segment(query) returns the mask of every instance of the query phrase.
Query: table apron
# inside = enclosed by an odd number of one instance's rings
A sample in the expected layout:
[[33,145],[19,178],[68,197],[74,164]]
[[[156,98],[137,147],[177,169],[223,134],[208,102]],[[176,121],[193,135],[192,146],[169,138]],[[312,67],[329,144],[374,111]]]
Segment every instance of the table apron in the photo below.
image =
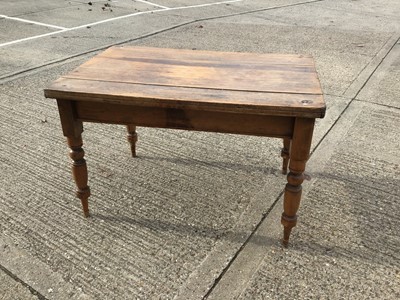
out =
[[81,101],[74,101],[75,118],[85,122],[93,122],[117,124],[132,124],[138,126],[203,131],[263,136],[278,137],[291,137],[293,134],[295,117],[285,116],[277,116],[259,115],[252,113],[235,113],[186,109],[124,105],[108,103],[97,103]]

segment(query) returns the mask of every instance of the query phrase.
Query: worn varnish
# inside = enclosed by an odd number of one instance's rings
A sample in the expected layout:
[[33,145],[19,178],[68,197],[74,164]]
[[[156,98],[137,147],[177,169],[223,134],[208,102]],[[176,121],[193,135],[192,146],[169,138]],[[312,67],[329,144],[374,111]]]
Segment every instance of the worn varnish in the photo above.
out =
[[286,173],[288,166],[290,171],[287,177],[288,182],[285,189],[282,223],[284,227],[284,244],[287,245],[292,227],[296,225],[304,172],[310,149],[315,118],[322,118],[325,113],[325,105],[313,59],[306,55],[240,53],[184,50],[138,47],[112,47],[55,81],[45,92],[45,97],[57,99],[62,127],[71,150],[73,176],[77,186],[77,196],[81,199],[85,216],[89,215],[88,200],[90,190],[87,184],[87,170],[82,147],[82,138],[83,122],[101,122],[127,125],[128,135],[132,156],[136,157],[136,145],[137,139],[136,126],[143,126],[253,135],[284,138],[284,146],[281,152],[283,159],[282,173]]
[[46,97],[101,102],[108,102],[146,106],[153,106],[156,102],[158,106],[207,110],[216,110],[234,112],[254,112],[259,114],[313,117],[324,117],[325,106],[312,57],[298,55],[233,53],[180,50],[167,50],[155,48],[114,47],[109,49],[53,83],[45,92]]

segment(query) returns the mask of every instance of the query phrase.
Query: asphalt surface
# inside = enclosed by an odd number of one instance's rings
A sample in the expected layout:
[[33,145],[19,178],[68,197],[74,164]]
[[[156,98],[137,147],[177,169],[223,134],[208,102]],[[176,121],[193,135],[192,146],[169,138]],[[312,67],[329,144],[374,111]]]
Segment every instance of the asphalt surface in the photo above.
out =
[[[94,1],[28,0],[1,0],[0,8],[0,299],[376,299],[400,299],[400,146],[400,2],[396,0],[317,0],[313,1],[289,0],[218,1],[214,0]],[[85,124],[84,147],[88,164],[92,219],[83,219],[79,201],[74,196],[67,148],[61,129],[55,100],[43,98],[43,90],[49,83],[110,46],[120,44],[176,48],[268,53],[306,53],[314,56],[328,108],[325,119],[318,120],[307,170],[313,179],[304,183],[298,226],[293,230],[290,248],[280,246],[281,229],[282,193],[286,180],[280,173],[280,140],[256,137],[159,129],[139,128],[138,159],[131,159],[124,126]]]

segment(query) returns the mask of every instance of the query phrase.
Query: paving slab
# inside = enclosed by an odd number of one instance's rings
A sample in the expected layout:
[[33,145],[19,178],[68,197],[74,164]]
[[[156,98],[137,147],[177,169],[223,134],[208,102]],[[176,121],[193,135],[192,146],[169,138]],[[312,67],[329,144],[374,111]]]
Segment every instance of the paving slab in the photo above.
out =
[[324,1],[320,3],[320,4],[330,8],[335,9],[342,12],[347,11],[355,12],[364,14],[364,16],[373,16],[376,18],[380,18],[385,16],[390,17],[397,18],[400,13],[400,8],[397,0],[390,0],[383,2],[379,0],[359,0],[355,1],[339,0],[333,1]]
[[20,17],[27,14],[34,12],[47,11],[51,11],[68,7],[81,4],[73,1],[65,0],[51,0],[53,1],[45,0],[37,0],[33,1],[27,0],[19,0],[17,1],[3,1],[1,5],[1,14],[9,16]]
[[2,294],[1,297],[2,300],[38,300],[38,297],[34,295],[30,292],[28,288],[23,285],[9,276],[10,275],[4,272],[5,271],[0,270],[0,290]]
[[1,267],[4,272],[4,285],[2,286],[0,281],[0,290],[4,299],[36,299],[40,300],[47,299],[62,299],[89,300],[94,299],[86,295],[78,288],[73,287],[70,283],[64,280],[61,275],[51,270],[47,264],[42,262],[38,259],[30,254],[28,250],[20,246],[18,239],[13,239],[4,232],[0,233],[0,261]]
[[185,1],[186,5],[180,5],[176,6],[176,2],[172,0],[159,3],[165,3],[168,7],[173,8],[170,10],[160,11],[159,14],[168,15],[174,15],[178,14],[182,16],[190,17],[196,20],[209,19],[223,19],[232,15],[236,15],[240,16],[253,13],[255,11],[262,10],[277,9],[277,8],[299,3],[299,0],[274,0],[266,2],[262,1],[242,0],[244,1],[201,1],[195,2],[189,1]]
[[[112,1],[104,0],[96,0],[92,1],[82,0],[74,0],[74,2],[82,3],[83,4],[87,6],[87,7],[92,6],[92,9],[97,8],[101,9],[101,7],[105,7],[106,11],[109,8],[113,9],[116,8],[125,8],[134,10],[150,8],[160,8],[158,7],[157,6],[157,1],[152,2],[143,0],[144,1],[132,0],[110,0]],[[90,2],[91,4],[88,3]]]
[[[307,187],[300,210],[301,220],[293,234],[293,245],[288,249],[283,249],[274,237],[280,228],[272,220],[279,219],[281,204],[277,206],[253,237],[208,299],[226,299],[230,298],[247,299],[307,299],[311,298],[334,299],[350,298],[397,299],[400,295],[399,281],[400,277],[399,253],[400,239],[395,230],[400,225],[397,216],[399,212],[400,161],[389,148],[393,138],[398,139],[400,134],[396,130],[400,122],[400,114],[398,110],[385,108],[379,106],[353,102],[333,131],[331,137],[327,138],[311,158],[309,164],[316,177]],[[325,149],[329,149],[330,157],[327,161]],[[379,137],[380,143],[370,143]],[[382,131],[389,132],[387,136],[382,136]],[[254,258],[258,264],[251,262]],[[251,266],[246,266],[246,260]]]
[[46,27],[33,24],[23,23],[18,21],[6,19],[0,19],[0,29],[1,27],[0,36],[0,44],[20,39],[29,37],[35,35],[43,34],[55,31],[57,29],[46,28]]
[[0,78],[8,77],[28,69],[33,69],[46,64],[66,59],[89,52],[93,52],[99,49],[104,49],[113,45],[144,36],[169,27],[178,25],[188,20],[187,18],[176,16],[158,16],[150,14],[136,16],[135,18],[128,18],[114,22],[106,23],[95,26],[83,26],[83,28],[67,31],[44,37],[43,37],[4,47],[0,47],[0,55],[9,59],[0,61]]
[[66,27],[73,27],[122,16],[140,12],[159,9],[158,7],[139,2],[128,1],[120,2],[121,1],[115,2],[102,1],[100,2],[90,2],[94,5],[88,5],[87,2],[83,4],[71,6],[61,10],[55,10],[50,13],[46,11],[36,12],[24,15],[25,19],[51,24]]
[[399,93],[400,95],[400,44],[396,44],[383,63],[379,67],[374,74],[369,80],[366,85],[358,95],[356,98],[361,100],[390,106],[400,108]]
[[305,5],[296,5],[274,10],[265,11],[265,16],[269,19],[280,21],[287,24],[302,26],[319,27],[331,27],[337,30],[368,31],[373,32],[394,32],[399,31],[400,27],[396,13],[398,5],[388,5],[382,3],[379,5],[387,14],[376,11],[373,13],[369,13],[368,10],[374,10],[373,5],[367,0],[360,1],[316,1],[306,5],[307,9],[304,9]]

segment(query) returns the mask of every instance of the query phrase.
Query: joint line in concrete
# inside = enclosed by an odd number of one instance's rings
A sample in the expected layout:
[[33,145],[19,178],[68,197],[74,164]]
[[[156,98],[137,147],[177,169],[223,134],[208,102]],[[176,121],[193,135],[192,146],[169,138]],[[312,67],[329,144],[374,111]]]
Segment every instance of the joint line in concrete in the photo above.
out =
[[[375,56],[372,61],[379,56],[381,56],[379,61],[374,68],[362,85],[348,103],[341,113],[334,122],[310,153],[310,157],[320,146],[323,141],[325,140],[328,135],[333,129],[335,126],[341,119],[350,106],[354,101],[361,101],[357,98],[360,93],[379,67],[395,46],[400,40],[400,35],[396,34],[389,39],[389,40]],[[381,51],[385,52],[382,55]],[[395,40],[393,43],[393,37]]]
[[359,102],[365,103],[387,108],[391,109],[400,110],[400,107],[385,104],[372,101],[360,99],[359,98],[355,98],[354,101]]
[[21,284],[25,287],[28,288],[31,293],[32,294],[36,296],[40,300],[48,300],[46,297],[32,287],[28,284],[19,278],[11,272],[6,268],[4,266],[0,265],[0,270],[2,271],[10,277],[17,282]]
[[215,279],[213,284],[202,298],[202,300],[207,300],[222,278],[240,254],[256,233],[261,226],[262,224],[271,212],[275,207],[281,198],[284,194],[284,190],[282,190],[276,198],[275,200],[266,212],[262,214],[261,220],[258,222],[250,234],[241,246],[216,279]]

